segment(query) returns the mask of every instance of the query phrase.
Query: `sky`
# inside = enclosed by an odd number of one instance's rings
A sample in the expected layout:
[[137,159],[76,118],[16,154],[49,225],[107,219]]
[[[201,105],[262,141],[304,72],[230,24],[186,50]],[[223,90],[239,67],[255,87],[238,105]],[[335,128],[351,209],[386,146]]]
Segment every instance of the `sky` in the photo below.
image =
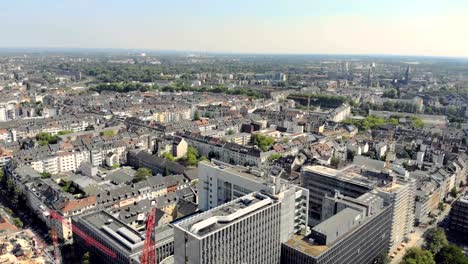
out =
[[468,57],[468,0],[463,0],[6,0],[1,3],[0,14],[1,27],[0,48],[110,48],[242,53],[317,54],[370,54]]

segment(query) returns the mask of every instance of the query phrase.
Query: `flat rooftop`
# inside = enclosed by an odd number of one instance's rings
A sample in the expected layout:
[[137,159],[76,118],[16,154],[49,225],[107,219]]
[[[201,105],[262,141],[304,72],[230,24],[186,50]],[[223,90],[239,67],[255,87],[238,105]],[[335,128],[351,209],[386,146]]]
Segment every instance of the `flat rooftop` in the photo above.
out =
[[288,240],[285,244],[300,251],[311,256],[318,256],[322,253],[326,251],[329,247],[325,245],[316,245],[310,242],[308,237],[306,237],[299,235],[293,235],[291,239]]
[[198,237],[203,237],[245,218],[259,210],[267,207],[277,202],[276,201],[265,195],[256,192],[239,198],[230,202],[190,218],[177,224],[180,227],[190,233]]
[[143,246],[144,242],[144,238],[135,230],[129,227],[125,224],[105,211],[99,211],[86,215],[82,216],[78,218],[78,222],[79,222],[92,228],[96,232],[100,234],[101,236],[106,237],[108,242],[112,242],[121,246],[125,248],[126,250],[131,251]]
[[361,185],[369,187],[375,187],[376,183],[361,174],[361,169],[356,166],[352,165],[339,170],[319,165],[314,165],[312,166],[304,166],[302,171],[310,172],[324,176],[338,179],[342,181],[346,181],[357,185]]
[[259,175],[262,173],[261,171],[241,166],[237,166],[218,161],[217,160],[212,162],[206,161],[200,162],[199,165],[210,167],[221,171],[237,175],[243,178],[253,181],[259,182],[261,183],[266,181]]

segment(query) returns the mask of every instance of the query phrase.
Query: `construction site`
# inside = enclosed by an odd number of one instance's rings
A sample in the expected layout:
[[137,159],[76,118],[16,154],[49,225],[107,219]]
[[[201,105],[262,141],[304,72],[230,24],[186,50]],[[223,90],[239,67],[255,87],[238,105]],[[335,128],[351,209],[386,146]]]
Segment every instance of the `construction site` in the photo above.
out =
[[16,233],[0,237],[0,264],[38,264],[53,263],[53,261],[47,253],[43,251],[44,249],[40,243],[35,238],[34,234],[28,230],[24,230]]

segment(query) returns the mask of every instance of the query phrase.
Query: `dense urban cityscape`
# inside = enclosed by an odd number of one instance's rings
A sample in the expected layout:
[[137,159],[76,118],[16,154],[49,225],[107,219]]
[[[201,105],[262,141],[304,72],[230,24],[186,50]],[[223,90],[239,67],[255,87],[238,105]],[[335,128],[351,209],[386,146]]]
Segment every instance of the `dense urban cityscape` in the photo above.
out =
[[220,55],[174,53],[166,54],[135,52],[30,52],[4,51],[0,60],[0,108],[2,225],[2,263],[362,263],[414,263],[410,259],[431,258],[432,263],[466,263],[437,261],[458,257],[465,260],[468,197],[463,196],[467,179],[468,89],[468,61],[407,57]]
[[170,1],[136,0],[92,1],[23,0],[2,2],[0,17],[3,25],[0,40],[0,264],[468,264],[468,23],[468,0],[363,0],[355,1],[333,0],[174,0]]

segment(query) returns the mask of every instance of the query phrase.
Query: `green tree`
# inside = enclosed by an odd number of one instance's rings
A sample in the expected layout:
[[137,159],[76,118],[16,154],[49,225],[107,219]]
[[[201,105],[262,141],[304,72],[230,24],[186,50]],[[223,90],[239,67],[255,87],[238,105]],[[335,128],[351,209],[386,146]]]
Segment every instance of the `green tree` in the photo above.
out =
[[235,134],[234,130],[233,129],[229,129],[227,132],[227,135],[231,135]]
[[355,152],[349,149],[347,151],[347,160],[352,161],[353,161],[356,154]]
[[72,194],[75,193],[75,187],[72,186],[72,181],[64,180],[63,179],[63,183],[62,190],[65,192],[67,192]]
[[259,134],[254,134],[252,137],[252,144],[260,148],[264,152],[269,150],[270,148],[274,143],[275,142],[273,138],[271,137]]
[[383,252],[375,259],[374,264],[389,264],[391,263],[391,259],[387,253]]
[[15,191],[14,190],[15,185],[14,184],[14,180],[10,178],[8,178],[6,182],[6,186],[8,191],[11,192]]
[[425,238],[425,249],[430,251],[432,254],[436,254],[440,251],[442,247],[448,245],[448,241],[446,237],[445,231],[441,228],[433,228],[428,230],[426,235]]
[[61,135],[65,135],[73,133],[73,131],[67,130],[64,130],[60,131],[56,134]]
[[198,149],[194,147],[190,146],[189,145],[186,156],[187,163],[191,166],[196,166],[198,163]]
[[269,161],[274,161],[279,159],[283,156],[279,153],[273,153],[275,154],[271,154],[268,158]]
[[441,264],[468,264],[468,259],[464,254],[461,248],[451,244],[449,244],[443,247],[442,247],[440,251],[436,254],[434,260],[435,258],[436,263]]
[[399,123],[399,119],[397,118],[390,118],[388,121],[388,123],[394,125],[398,125]]
[[449,116],[453,116],[457,115],[458,110],[457,107],[456,107],[452,105],[450,105],[447,110],[447,112]]
[[137,170],[133,179],[133,181],[134,183],[142,181],[146,179],[147,178],[152,176],[152,172],[151,170],[147,168],[142,167]]
[[349,119],[344,121],[343,123],[347,124],[351,124],[355,126],[360,130],[366,130],[373,129],[379,127],[388,123],[395,123],[395,120],[388,120],[378,117],[370,115],[361,120],[355,120]]
[[12,216],[13,214],[13,212],[10,208],[6,207],[5,206],[4,210],[8,215]]
[[42,179],[46,178],[50,178],[52,176],[51,173],[45,171],[41,173],[40,174],[41,178],[44,178]]
[[456,198],[458,193],[457,190],[457,189],[455,186],[451,189],[450,194],[453,198]]
[[445,209],[445,204],[443,202],[439,202],[438,206],[438,210],[440,211],[444,211]]
[[334,168],[338,168],[340,164],[340,160],[339,157],[335,156],[334,155],[331,159],[330,164],[330,166]]
[[82,260],[82,264],[90,264],[91,262],[90,258],[90,254],[91,253],[87,252],[83,255]]
[[421,118],[415,116],[411,118],[412,122],[411,120],[411,125],[415,128],[422,128],[424,125],[424,123]]
[[383,97],[390,98],[396,98],[397,96],[397,90],[393,88],[391,88],[386,90],[385,90],[383,94]]
[[197,109],[194,113],[194,120],[200,120],[200,115],[198,110]]
[[101,132],[100,135],[106,137],[111,137],[115,135],[115,132],[112,130],[108,130]]
[[418,248],[412,247],[414,248],[409,248],[404,256],[402,261],[401,264],[436,264],[436,262],[434,261],[432,253],[429,251]]
[[3,168],[0,168],[0,184],[3,184],[4,182],[4,172]]
[[172,161],[176,160],[175,159],[175,157],[169,152],[163,152],[161,156],[165,159]]
[[205,156],[201,156],[198,161],[200,162],[203,161],[208,161],[209,159]]
[[36,140],[40,142],[38,143],[41,145],[53,144],[56,144],[58,140],[58,137],[51,134],[52,133],[45,132],[41,132],[36,135]]
[[13,217],[13,223],[16,227],[21,228],[22,228],[24,224],[23,223],[20,219],[15,217],[14,219]]

